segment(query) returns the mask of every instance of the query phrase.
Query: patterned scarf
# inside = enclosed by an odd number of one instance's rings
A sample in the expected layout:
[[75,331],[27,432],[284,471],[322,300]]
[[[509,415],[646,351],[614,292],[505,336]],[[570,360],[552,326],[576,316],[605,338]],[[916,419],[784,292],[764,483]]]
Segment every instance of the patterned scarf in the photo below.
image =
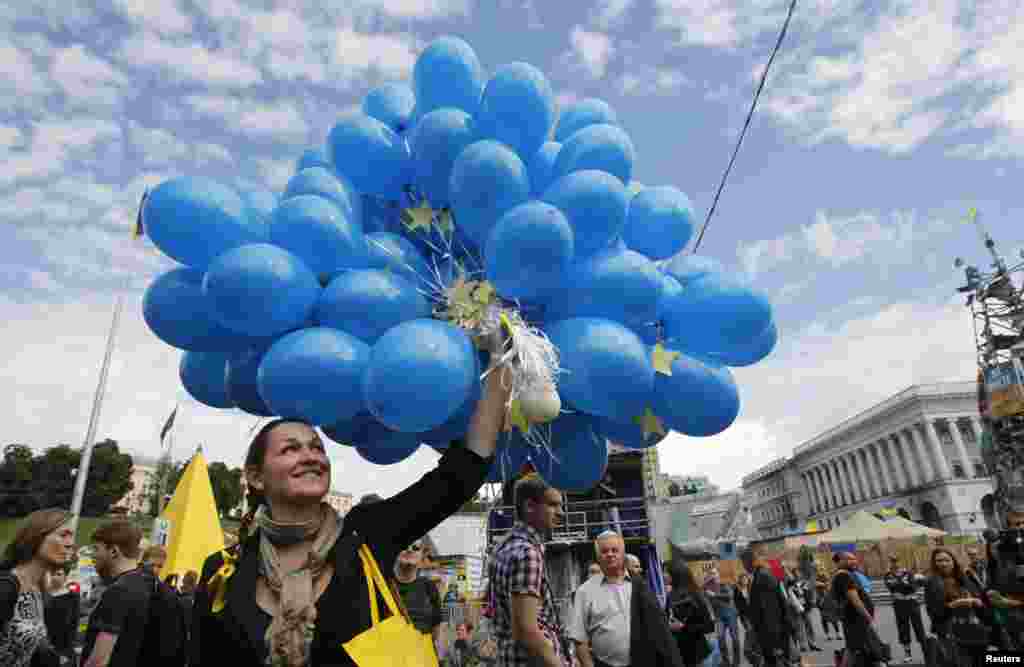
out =
[[[262,505],[253,519],[260,532],[260,552],[259,571],[276,599],[276,608],[272,610],[272,620],[265,636],[269,649],[267,663],[268,667],[304,667],[310,663],[310,653],[317,613],[315,605],[315,586],[326,570],[328,554],[341,534],[342,520],[330,506],[323,502],[321,518],[302,524],[287,524],[275,522]],[[311,538],[313,542],[307,562],[299,569],[290,573],[283,573],[276,548],[290,546]]]

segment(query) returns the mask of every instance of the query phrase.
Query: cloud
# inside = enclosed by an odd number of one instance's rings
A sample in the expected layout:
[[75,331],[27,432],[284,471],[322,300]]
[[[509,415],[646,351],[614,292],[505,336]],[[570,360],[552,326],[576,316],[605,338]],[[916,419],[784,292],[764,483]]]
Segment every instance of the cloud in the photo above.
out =
[[921,219],[915,211],[893,211],[886,219],[873,212],[863,211],[847,216],[830,216],[826,211],[817,211],[814,222],[781,237],[739,244],[738,256],[749,277],[754,278],[763,273],[773,271],[785,264],[804,264],[808,262],[830,265],[833,269],[868,258],[879,264],[905,264],[911,261],[925,243],[934,243],[935,237],[953,230],[953,224],[942,218]]
[[562,55],[562,61],[568,65],[570,69],[583,71],[591,78],[597,80],[604,78],[610,61],[615,52],[615,47],[610,37],[602,32],[593,32],[585,30],[581,25],[575,25],[570,33],[571,49]]
[[259,70],[241,59],[216,50],[211,50],[196,42],[177,44],[166,40],[149,30],[137,34],[125,41],[115,57],[128,67],[153,68],[179,82],[200,84],[221,88],[246,88],[263,82],[263,76]]
[[[78,447],[84,438],[116,295],[105,291],[74,301],[19,303],[0,295],[0,317],[11,324],[3,330],[3,344],[20,351],[0,368],[0,385],[4,386],[0,417],[13,426],[5,436],[9,442],[24,442],[40,450],[64,442]],[[123,449],[152,457],[159,453],[158,431],[175,403],[183,403],[175,428],[173,457],[180,460],[189,456],[201,443],[208,461],[223,461],[233,467],[242,465],[251,429],[259,420],[237,411],[213,410],[188,399],[179,385],[178,366],[181,353],[156,340],[141,317],[141,292],[127,293],[96,438],[113,437]],[[434,465],[439,456],[424,447],[401,465],[384,467],[366,463],[350,448],[328,443],[334,487],[358,495],[375,491],[387,497],[411,484]]]
[[357,4],[369,8],[375,9],[397,18],[416,19],[427,19],[450,18],[470,15],[470,4],[468,0],[356,0]]
[[181,11],[176,0],[167,0],[159,3],[145,2],[141,0],[113,0],[112,4],[114,9],[124,18],[137,26],[142,26],[164,35],[172,35],[192,32],[193,27],[191,18]]
[[371,35],[356,32],[351,29],[343,29],[336,32],[331,51],[331,66],[337,70],[339,74],[351,77],[368,71],[376,71],[386,78],[406,77],[411,73],[417,55],[414,41],[410,36],[396,33],[375,34]]
[[677,94],[681,88],[693,86],[692,81],[681,72],[676,69],[665,67],[639,66],[624,72],[617,82],[620,92],[625,95],[670,95]]
[[91,151],[100,149],[107,145],[120,139],[120,127],[108,121],[83,118],[69,119],[49,119],[34,125],[31,142],[27,148],[10,152],[0,177],[0,187],[6,187],[22,181],[35,181],[47,178],[60,171],[67,160],[84,157]]
[[147,128],[132,122],[129,132],[130,141],[142,155],[142,162],[148,166],[158,166],[171,164],[178,160],[187,158],[190,152],[189,146],[167,131],[159,128]]
[[228,131],[263,140],[277,141],[286,143],[305,142],[309,129],[307,122],[293,102],[284,100],[268,102],[213,95],[196,95],[186,98],[186,103],[199,113],[218,120]]
[[618,26],[623,23],[632,8],[634,4],[634,0],[599,0],[598,4],[594,11],[594,17],[592,21],[595,25],[605,30]]
[[780,0],[756,0],[740,3],[730,0],[655,0],[655,22],[658,27],[675,33],[679,44],[705,46],[732,49],[756,37],[771,26],[777,28],[781,25],[780,14],[786,4]]
[[923,300],[891,303],[859,317],[833,324],[820,320],[785,334],[774,354],[755,366],[733,370],[742,400],[738,421],[721,435],[696,439],[673,434],[658,446],[663,471],[673,473],[702,472],[724,488],[737,487],[743,475],[778,456],[790,454],[792,449],[823,431],[914,384],[951,381],[972,381],[976,373],[974,342],[970,332],[970,316],[958,296],[944,301]]
[[68,105],[90,108],[115,106],[120,100],[123,88],[127,86],[129,80],[125,75],[105,61],[94,56],[79,44],[72,47],[59,50],[54,56],[50,71],[52,79],[66,95]]
[[52,92],[53,88],[45,74],[36,67],[33,56],[28,52],[10,44],[0,44],[0,111],[11,113],[25,112],[34,115],[38,114],[38,107],[44,104],[44,99]]

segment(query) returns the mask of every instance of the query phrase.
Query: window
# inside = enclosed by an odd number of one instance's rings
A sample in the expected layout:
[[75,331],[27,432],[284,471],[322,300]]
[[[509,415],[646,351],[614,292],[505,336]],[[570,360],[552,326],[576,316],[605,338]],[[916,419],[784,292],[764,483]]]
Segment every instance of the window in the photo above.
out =
[[985,464],[976,462],[974,465],[974,469],[975,477],[985,477],[989,476],[989,474]]
[[952,467],[953,471],[953,474],[956,479],[962,479],[966,478],[965,472],[961,463],[954,463]]

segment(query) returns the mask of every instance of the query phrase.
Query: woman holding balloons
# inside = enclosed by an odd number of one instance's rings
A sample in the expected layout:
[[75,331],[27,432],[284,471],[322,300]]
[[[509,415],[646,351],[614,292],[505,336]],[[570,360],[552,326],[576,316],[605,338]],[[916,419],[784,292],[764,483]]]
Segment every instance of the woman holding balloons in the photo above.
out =
[[[504,416],[508,390],[500,367],[493,366],[464,440],[453,442],[436,468],[406,490],[387,500],[355,507],[343,520],[324,501],[330,485],[330,463],[317,430],[299,420],[279,419],[266,424],[253,439],[246,458],[250,513],[246,516],[239,546],[208,557],[195,597],[191,645],[192,667],[220,664],[229,649],[233,664],[251,666],[270,664],[284,667],[357,665],[345,645],[373,625],[368,589],[359,551],[365,543],[378,564],[391,565],[400,551],[423,536],[475,495],[487,476]],[[414,650],[408,646],[392,646],[396,656]]]

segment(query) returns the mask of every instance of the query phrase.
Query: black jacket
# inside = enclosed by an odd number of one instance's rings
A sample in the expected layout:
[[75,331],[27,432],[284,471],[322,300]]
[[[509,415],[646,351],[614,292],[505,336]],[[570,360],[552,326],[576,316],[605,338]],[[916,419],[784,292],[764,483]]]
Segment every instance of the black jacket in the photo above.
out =
[[[406,490],[387,500],[354,507],[345,518],[342,533],[330,554],[336,566],[331,582],[316,604],[317,616],[313,639],[311,664],[317,667],[355,667],[342,645],[370,627],[370,612],[366,583],[357,553],[360,544],[367,543],[383,572],[389,572],[400,550],[425,535],[474,496],[487,475],[490,462],[454,442],[435,468]],[[258,534],[247,539],[225,595],[225,607],[217,614],[212,614],[208,583],[223,563],[221,553],[213,554],[206,561],[195,596],[190,637],[190,667],[223,667],[226,652],[232,667],[262,667],[267,651],[263,635],[271,619],[257,606],[254,595],[258,576]],[[379,604],[383,618],[388,614],[382,600]]]
[[753,578],[748,605],[748,617],[758,638],[759,644],[765,654],[787,647],[788,628],[787,615],[788,604],[782,594],[778,580],[764,567],[756,571]]
[[641,577],[632,577],[631,612],[630,663],[637,666],[664,667],[684,667],[675,639],[669,627],[666,615],[655,596]]

